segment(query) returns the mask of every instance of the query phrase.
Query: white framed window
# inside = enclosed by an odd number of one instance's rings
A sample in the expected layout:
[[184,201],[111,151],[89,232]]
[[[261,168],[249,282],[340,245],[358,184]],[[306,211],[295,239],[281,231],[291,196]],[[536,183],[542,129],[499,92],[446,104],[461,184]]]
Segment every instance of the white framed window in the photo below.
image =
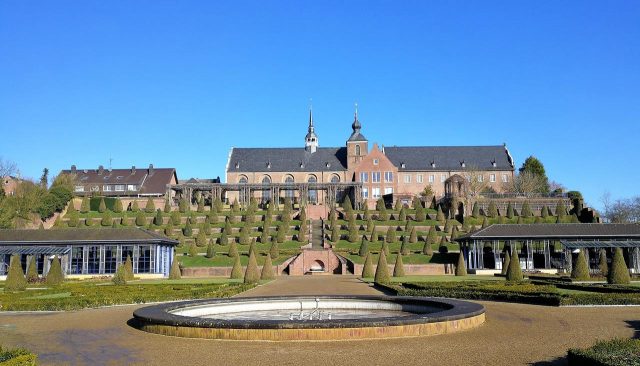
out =
[[98,192],[99,190],[99,186],[95,185],[97,186],[92,186],[91,189],[92,192]]
[[375,183],[379,183],[381,179],[381,173],[379,172],[372,172],[372,182]]
[[112,191],[112,186],[110,185],[103,185],[103,190],[104,192],[108,192]]
[[422,174],[418,174],[416,178],[416,182],[419,183],[423,183],[424,179],[423,181],[423,176]]
[[490,182],[496,182],[496,175],[494,174],[490,174]]
[[368,188],[362,188],[362,197],[363,199],[367,199],[368,197]]
[[386,183],[392,183],[393,181],[393,172],[385,172],[384,174],[384,178]]
[[137,190],[137,186],[135,185],[127,185],[127,190],[129,191],[133,191]]
[[372,188],[372,195],[374,199],[380,198],[380,188]]
[[502,182],[507,183],[509,181],[508,176],[507,174],[502,174]]
[[84,186],[80,185],[79,186],[75,186],[74,191],[77,192],[84,192],[85,188]]
[[368,182],[369,175],[368,172],[361,172],[360,175],[360,181],[363,182]]
[[429,183],[434,183],[435,179],[435,175],[429,175]]
[[123,185],[115,185],[115,191],[119,191],[120,192],[125,190],[125,186]]
[[378,165],[379,163],[379,159],[373,159],[373,163],[374,165]]
[[442,174],[441,177],[441,183],[444,183],[446,179],[446,175],[444,174]]
[[484,176],[481,174],[477,176],[477,181],[480,182],[484,182]]
[[411,183],[411,175],[409,174],[405,174],[404,177],[404,183]]
[[385,195],[390,194],[394,193],[393,192],[393,188],[391,187],[385,187],[384,189],[384,193]]

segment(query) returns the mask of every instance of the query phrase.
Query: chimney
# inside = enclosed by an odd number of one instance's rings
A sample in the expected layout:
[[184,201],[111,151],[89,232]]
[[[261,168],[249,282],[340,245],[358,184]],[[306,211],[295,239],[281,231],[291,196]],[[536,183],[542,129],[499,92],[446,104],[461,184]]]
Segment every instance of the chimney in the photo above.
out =
[[70,170],[72,174],[75,174],[77,170],[76,165],[72,165],[71,168],[71,170]]
[[101,165],[99,166],[97,171],[98,175],[102,175],[104,171],[104,167]]
[[137,167],[133,166],[131,168],[131,173],[132,175],[136,174],[136,168]]
[[149,177],[150,176],[154,174],[154,169],[153,164],[149,164],[148,173]]

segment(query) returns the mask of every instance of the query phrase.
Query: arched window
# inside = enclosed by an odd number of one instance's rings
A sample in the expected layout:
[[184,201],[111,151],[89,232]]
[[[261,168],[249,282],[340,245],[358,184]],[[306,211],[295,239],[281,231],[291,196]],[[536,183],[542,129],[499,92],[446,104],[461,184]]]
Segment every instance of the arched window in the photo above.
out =
[[[291,199],[293,201],[295,191],[292,189],[286,189],[285,192],[285,197],[287,197]],[[284,183],[288,184],[292,184],[294,183],[294,179],[293,176],[289,175],[287,175],[285,179]]]
[[238,183],[241,184],[247,184],[248,182],[248,181],[247,177],[243,175],[244,176],[240,176]]
[[[340,189],[336,189],[335,192],[335,202],[339,202],[341,197],[342,197],[343,193]],[[331,178],[331,183],[338,183],[340,182],[340,178],[338,175],[334,174]]]
[[271,199],[271,192],[270,188],[271,178],[268,176],[264,176],[261,182],[265,186],[262,191],[262,202],[265,203],[269,202]]
[[358,156],[362,153],[361,152],[360,145],[356,145],[355,148],[355,155]]
[[[316,204],[318,200],[317,190],[311,190],[311,188],[308,192],[308,199],[309,203]],[[315,183],[317,182],[317,178],[316,177],[312,175],[311,177],[310,175],[307,181],[309,183]]]

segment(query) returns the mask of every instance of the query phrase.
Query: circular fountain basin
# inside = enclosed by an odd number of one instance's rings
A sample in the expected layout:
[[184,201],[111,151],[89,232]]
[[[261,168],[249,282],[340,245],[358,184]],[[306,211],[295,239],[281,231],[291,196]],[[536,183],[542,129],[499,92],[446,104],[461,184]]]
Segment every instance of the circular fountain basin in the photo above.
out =
[[362,339],[437,335],[469,329],[482,324],[485,318],[483,306],[475,303],[451,299],[411,297],[357,296],[302,296],[298,297],[274,297],[211,299],[162,304],[141,308],[133,313],[137,328],[145,331],[159,334],[195,338],[284,341]]

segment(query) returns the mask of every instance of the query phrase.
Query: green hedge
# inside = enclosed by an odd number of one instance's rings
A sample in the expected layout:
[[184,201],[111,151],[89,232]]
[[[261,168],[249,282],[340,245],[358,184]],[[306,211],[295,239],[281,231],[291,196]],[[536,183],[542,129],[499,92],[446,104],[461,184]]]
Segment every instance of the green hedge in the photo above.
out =
[[25,349],[21,348],[11,349],[5,349],[0,346],[0,366],[27,366],[36,365],[37,356],[29,351]]
[[636,339],[615,339],[607,341],[600,341],[590,348],[582,349],[570,349],[568,352],[568,364],[572,366],[627,366],[640,365],[640,340]]
[[90,211],[96,211],[96,213],[99,209],[100,202],[103,198],[104,199],[106,208],[110,211],[114,211],[115,201],[116,203],[116,198],[110,197],[91,197],[90,200]]
[[252,288],[252,285],[236,284],[131,284],[124,286],[114,286],[109,283],[67,283],[53,289],[28,291],[17,293],[0,293],[0,310],[7,311],[45,311],[68,310],[125,304],[180,300],[217,297],[229,297]]

